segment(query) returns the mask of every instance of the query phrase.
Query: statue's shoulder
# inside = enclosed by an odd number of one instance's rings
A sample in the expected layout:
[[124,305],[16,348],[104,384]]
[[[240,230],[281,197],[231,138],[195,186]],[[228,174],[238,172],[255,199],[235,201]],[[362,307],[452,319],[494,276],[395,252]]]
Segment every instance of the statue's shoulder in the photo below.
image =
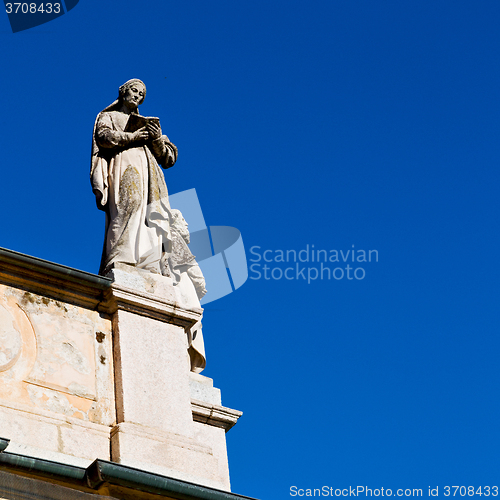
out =
[[123,130],[127,122],[128,116],[118,111],[112,110],[110,111],[104,111],[99,114],[97,120],[98,125],[112,128],[118,130]]
[[115,119],[119,116],[118,115],[124,114],[117,111],[113,110],[111,111],[103,111],[98,115],[99,119],[103,119],[101,118],[108,119]]

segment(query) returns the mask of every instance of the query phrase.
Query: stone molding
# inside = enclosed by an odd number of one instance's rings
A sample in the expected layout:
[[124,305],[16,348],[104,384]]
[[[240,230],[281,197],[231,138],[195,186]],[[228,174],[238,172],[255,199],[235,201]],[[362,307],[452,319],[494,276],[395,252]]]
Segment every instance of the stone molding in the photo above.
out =
[[110,431],[110,427],[107,425],[97,423],[84,420],[74,417],[60,414],[40,408],[36,408],[20,403],[16,403],[0,399],[0,408],[13,411],[33,418],[46,423],[57,425],[69,425],[81,428],[84,430],[91,430],[106,435],[109,439]]
[[197,422],[221,428],[223,428],[226,432],[234,426],[243,413],[240,411],[221,406],[208,403],[198,400],[192,399],[191,403],[193,415],[193,420]]
[[111,430],[110,436],[112,440],[118,433],[124,433],[138,437],[150,439],[162,443],[168,443],[175,446],[188,449],[209,455],[212,455],[212,449],[208,446],[204,445],[192,438],[155,428],[154,429],[129,422],[122,422],[115,425]]
[[129,312],[186,328],[190,328],[200,320],[202,313],[202,309],[185,309],[172,303],[172,301],[163,299],[159,296],[144,291],[140,291],[115,283],[113,283],[108,290],[104,291],[104,299],[99,305],[98,310],[109,314],[113,314],[119,310],[123,310]]
[[12,286],[54,299],[95,310],[103,298],[103,292],[113,284],[111,279],[50,262],[6,249],[0,247],[0,283]]
[[171,297],[163,298],[155,294],[128,287],[118,283],[111,278],[96,275],[6,249],[0,248],[0,283],[23,289],[36,294],[105,313],[112,314],[118,310],[124,310],[186,328],[192,327],[201,317],[203,310],[196,308],[186,309],[173,302]]
[[10,402],[0,401],[0,426],[5,434],[11,439],[10,448],[12,452],[50,460],[61,460],[73,465],[81,465],[88,464],[97,457],[105,459],[110,459],[110,426],[87,421],[37,408],[28,408],[22,404],[14,404]]

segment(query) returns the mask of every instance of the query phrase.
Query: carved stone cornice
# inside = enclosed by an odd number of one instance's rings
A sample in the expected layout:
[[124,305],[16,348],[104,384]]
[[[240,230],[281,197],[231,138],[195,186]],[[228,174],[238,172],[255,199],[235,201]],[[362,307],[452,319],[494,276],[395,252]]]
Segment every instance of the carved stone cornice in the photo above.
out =
[[104,292],[104,299],[99,305],[99,310],[108,314],[113,314],[119,310],[126,311],[148,317],[180,326],[184,328],[189,328],[199,321],[203,313],[203,309],[185,309],[179,306],[169,298],[167,299],[161,297],[147,292],[141,292],[116,283],[113,283],[109,289]]
[[208,403],[198,400],[192,398],[191,403],[194,421],[221,428],[223,428],[226,432],[234,426],[243,413],[240,411],[221,406]]
[[111,286],[112,280],[108,278],[82,271],[10,250],[0,248],[0,283],[18,288],[47,297],[94,310],[102,299],[104,293]]
[[96,275],[6,249],[0,248],[0,283],[53,299],[109,314],[122,310],[170,323],[187,328],[192,327],[201,317],[203,310],[199,308],[186,309],[180,306],[177,301],[171,285],[165,285],[163,277],[137,271],[129,266],[123,266],[126,271],[136,274],[144,283],[145,290],[128,287],[116,279]]

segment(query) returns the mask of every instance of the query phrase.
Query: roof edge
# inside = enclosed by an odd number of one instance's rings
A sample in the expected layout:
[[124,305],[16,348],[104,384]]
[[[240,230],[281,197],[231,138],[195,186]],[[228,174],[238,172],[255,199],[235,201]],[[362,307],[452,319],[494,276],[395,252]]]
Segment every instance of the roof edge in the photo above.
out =
[[90,466],[86,468],[69,465],[58,462],[11,453],[4,451],[10,443],[8,439],[0,438],[0,466],[6,470],[13,469],[38,476],[75,484],[79,486],[96,490],[107,484],[164,496],[176,500],[257,500],[253,498],[176,479],[100,459],[96,459]]
[[86,477],[88,486],[93,489],[97,489],[106,483],[118,486],[139,490],[159,495],[166,495],[170,498],[178,500],[256,500],[256,499],[221,490],[216,489],[145,471],[127,466],[103,460],[97,458],[87,469],[87,473]]
[[35,257],[0,247],[0,262],[4,262],[16,265],[22,268],[30,270],[36,270],[53,277],[66,279],[66,280],[78,283],[84,283],[100,290],[105,290],[109,288],[114,280],[90,273]]

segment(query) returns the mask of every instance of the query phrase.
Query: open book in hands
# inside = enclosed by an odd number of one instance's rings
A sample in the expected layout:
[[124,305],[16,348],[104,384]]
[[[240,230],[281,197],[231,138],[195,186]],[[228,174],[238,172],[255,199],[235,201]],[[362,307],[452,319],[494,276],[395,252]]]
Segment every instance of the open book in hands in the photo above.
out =
[[159,118],[155,117],[146,117],[136,114],[131,113],[129,117],[125,130],[125,132],[134,132],[150,123],[156,123],[159,127],[160,123]]

